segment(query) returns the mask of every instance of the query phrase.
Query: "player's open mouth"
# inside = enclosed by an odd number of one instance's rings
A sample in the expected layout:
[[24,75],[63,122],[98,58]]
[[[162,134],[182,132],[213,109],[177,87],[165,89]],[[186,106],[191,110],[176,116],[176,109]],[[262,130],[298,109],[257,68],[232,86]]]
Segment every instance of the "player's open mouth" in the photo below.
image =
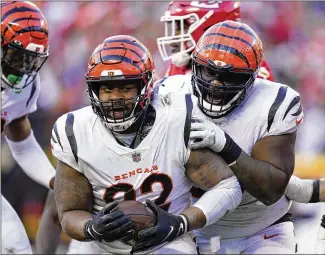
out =
[[211,96],[210,94],[207,94],[206,99],[206,101],[212,104],[217,105],[221,105],[222,101],[223,103],[223,98],[218,98],[220,99]]
[[124,118],[128,115],[128,111],[129,112],[127,108],[123,107],[115,107],[108,109],[108,111],[107,112],[110,117],[116,119],[120,119]]
[[113,114],[114,118],[119,119],[123,118],[124,117],[124,113],[126,112],[123,111],[114,111]]

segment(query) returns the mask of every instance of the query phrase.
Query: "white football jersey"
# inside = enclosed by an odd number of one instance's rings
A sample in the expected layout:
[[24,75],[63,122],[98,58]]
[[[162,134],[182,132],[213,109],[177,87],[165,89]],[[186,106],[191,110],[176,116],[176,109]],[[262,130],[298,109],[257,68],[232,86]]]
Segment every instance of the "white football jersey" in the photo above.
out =
[[[1,119],[2,125],[8,125],[11,121],[21,117],[27,114],[29,114],[37,110],[37,101],[40,91],[40,78],[38,74],[31,85],[30,84],[26,87],[19,93],[15,93],[13,89],[9,88],[5,88],[5,89],[1,91],[1,98],[2,102],[1,111]],[[24,82],[25,77],[21,82]]]
[[[211,119],[202,113],[198,107],[194,107],[195,111],[193,114],[202,115],[211,120],[225,131],[247,154],[251,155],[252,149],[256,142],[260,139],[267,136],[284,134],[296,131],[298,126],[303,119],[303,113],[299,94],[288,86],[262,79],[257,78],[244,102],[240,105],[232,112],[223,118],[215,119]],[[277,202],[270,206],[266,206],[245,191],[243,197],[241,204],[231,213],[225,216],[217,222],[199,231],[209,236],[215,236],[219,235],[223,238],[237,238],[251,235],[271,225],[287,213],[292,203],[284,196]],[[159,87],[160,94],[168,94],[169,91],[181,91],[184,93],[192,93],[191,79],[190,75],[183,76],[177,75],[157,82],[156,86]]]
[[[152,104],[156,112],[156,118],[151,130],[135,150],[119,144],[111,132],[94,113],[90,106],[66,114],[60,117],[56,122],[53,129],[51,142],[53,155],[63,162],[69,165],[87,177],[93,189],[93,213],[96,213],[111,201],[135,200],[143,203],[147,199],[153,200],[173,214],[179,214],[190,206],[190,189],[192,185],[185,175],[185,165],[191,152],[187,147],[189,135],[190,120],[194,102],[196,98],[190,95],[176,93],[165,97],[155,94]],[[106,244],[97,243],[108,252],[119,253],[130,253],[131,246],[119,241]]]

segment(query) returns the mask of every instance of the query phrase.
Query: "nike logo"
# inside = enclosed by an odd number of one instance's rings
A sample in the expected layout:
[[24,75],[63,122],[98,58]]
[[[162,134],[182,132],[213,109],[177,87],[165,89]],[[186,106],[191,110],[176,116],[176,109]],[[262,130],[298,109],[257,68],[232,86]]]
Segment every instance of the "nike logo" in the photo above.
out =
[[296,125],[298,125],[302,122],[303,118],[302,116],[300,120],[297,119],[296,121]]
[[177,237],[178,236],[180,232],[180,230],[182,234],[184,230],[183,222],[182,224],[181,222],[179,229],[177,233]]
[[174,229],[174,227],[170,226],[170,231],[163,241],[160,242],[164,242],[170,235],[173,231]]
[[280,234],[276,234],[269,236],[268,237],[265,233],[264,238],[264,240],[266,240],[279,235]]

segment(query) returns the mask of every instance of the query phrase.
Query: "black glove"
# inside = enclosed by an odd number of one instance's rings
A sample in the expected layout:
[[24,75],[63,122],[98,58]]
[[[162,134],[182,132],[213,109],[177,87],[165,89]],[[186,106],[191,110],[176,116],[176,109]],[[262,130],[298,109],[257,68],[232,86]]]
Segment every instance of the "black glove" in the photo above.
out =
[[147,200],[146,201],[147,206],[155,213],[156,217],[156,222],[157,224],[153,227],[143,230],[138,233],[138,241],[133,245],[131,253],[147,250],[155,246],[172,241],[173,240],[182,235],[188,231],[187,226],[187,219],[183,216],[178,215],[174,215],[165,211],[159,207],[155,205],[153,201]]
[[112,242],[123,238],[128,236],[132,234],[131,226],[132,228],[132,223],[127,215],[124,215],[124,212],[116,209],[118,202],[114,202],[107,205],[100,211],[98,213],[94,218],[94,219],[87,222],[84,227],[84,234],[88,240],[96,240],[101,241],[103,240],[107,242]]

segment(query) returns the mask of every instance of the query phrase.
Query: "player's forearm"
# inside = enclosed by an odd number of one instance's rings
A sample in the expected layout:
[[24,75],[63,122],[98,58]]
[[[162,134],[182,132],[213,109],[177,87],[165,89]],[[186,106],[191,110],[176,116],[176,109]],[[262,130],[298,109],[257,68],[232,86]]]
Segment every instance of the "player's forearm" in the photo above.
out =
[[88,221],[93,219],[91,213],[87,211],[79,210],[73,210],[75,211],[70,211],[64,212],[62,216],[60,218],[61,225],[63,230],[68,236],[72,238],[80,241],[84,241],[87,239],[84,232],[85,223],[89,222]]
[[202,210],[198,208],[194,207],[191,207],[182,212],[182,215],[186,216],[188,226],[187,230],[189,231],[201,228],[205,226],[206,222],[206,217]]
[[325,179],[315,180],[301,179],[295,176],[291,176],[290,180],[286,189],[285,194],[288,198],[294,201],[301,203],[311,203],[324,202],[325,200]]
[[241,154],[234,165],[230,166],[239,180],[243,188],[249,193],[257,199],[262,202],[266,205],[270,205],[274,203],[280,199],[283,195],[290,177],[288,174],[281,170],[266,162],[259,160],[254,159],[244,152],[242,150]]
[[41,254],[55,254],[57,248],[60,242],[61,226],[58,218],[58,214],[53,190],[50,189],[43,212],[35,242],[36,248],[36,253]]
[[6,137],[7,142],[9,146],[14,158],[27,175],[35,181],[44,186],[48,188],[50,187],[50,183],[52,179],[55,175],[55,170],[53,166],[52,166],[44,152],[36,140],[32,131],[29,136],[25,139],[21,141],[13,141]]
[[48,211],[44,211],[46,212],[43,212],[41,223],[37,234],[35,242],[36,248],[36,253],[39,254],[55,254],[56,251],[60,242],[60,238],[61,230],[60,223],[58,224],[53,218]]
[[236,177],[233,176],[222,181],[214,187],[203,194],[203,196],[191,207],[183,212],[182,214],[186,215],[188,222],[189,230],[192,230],[204,227],[210,225],[214,223],[220,219],[228,213],[233,211],[240,203],[242,198],[242,191],[239,183]]

